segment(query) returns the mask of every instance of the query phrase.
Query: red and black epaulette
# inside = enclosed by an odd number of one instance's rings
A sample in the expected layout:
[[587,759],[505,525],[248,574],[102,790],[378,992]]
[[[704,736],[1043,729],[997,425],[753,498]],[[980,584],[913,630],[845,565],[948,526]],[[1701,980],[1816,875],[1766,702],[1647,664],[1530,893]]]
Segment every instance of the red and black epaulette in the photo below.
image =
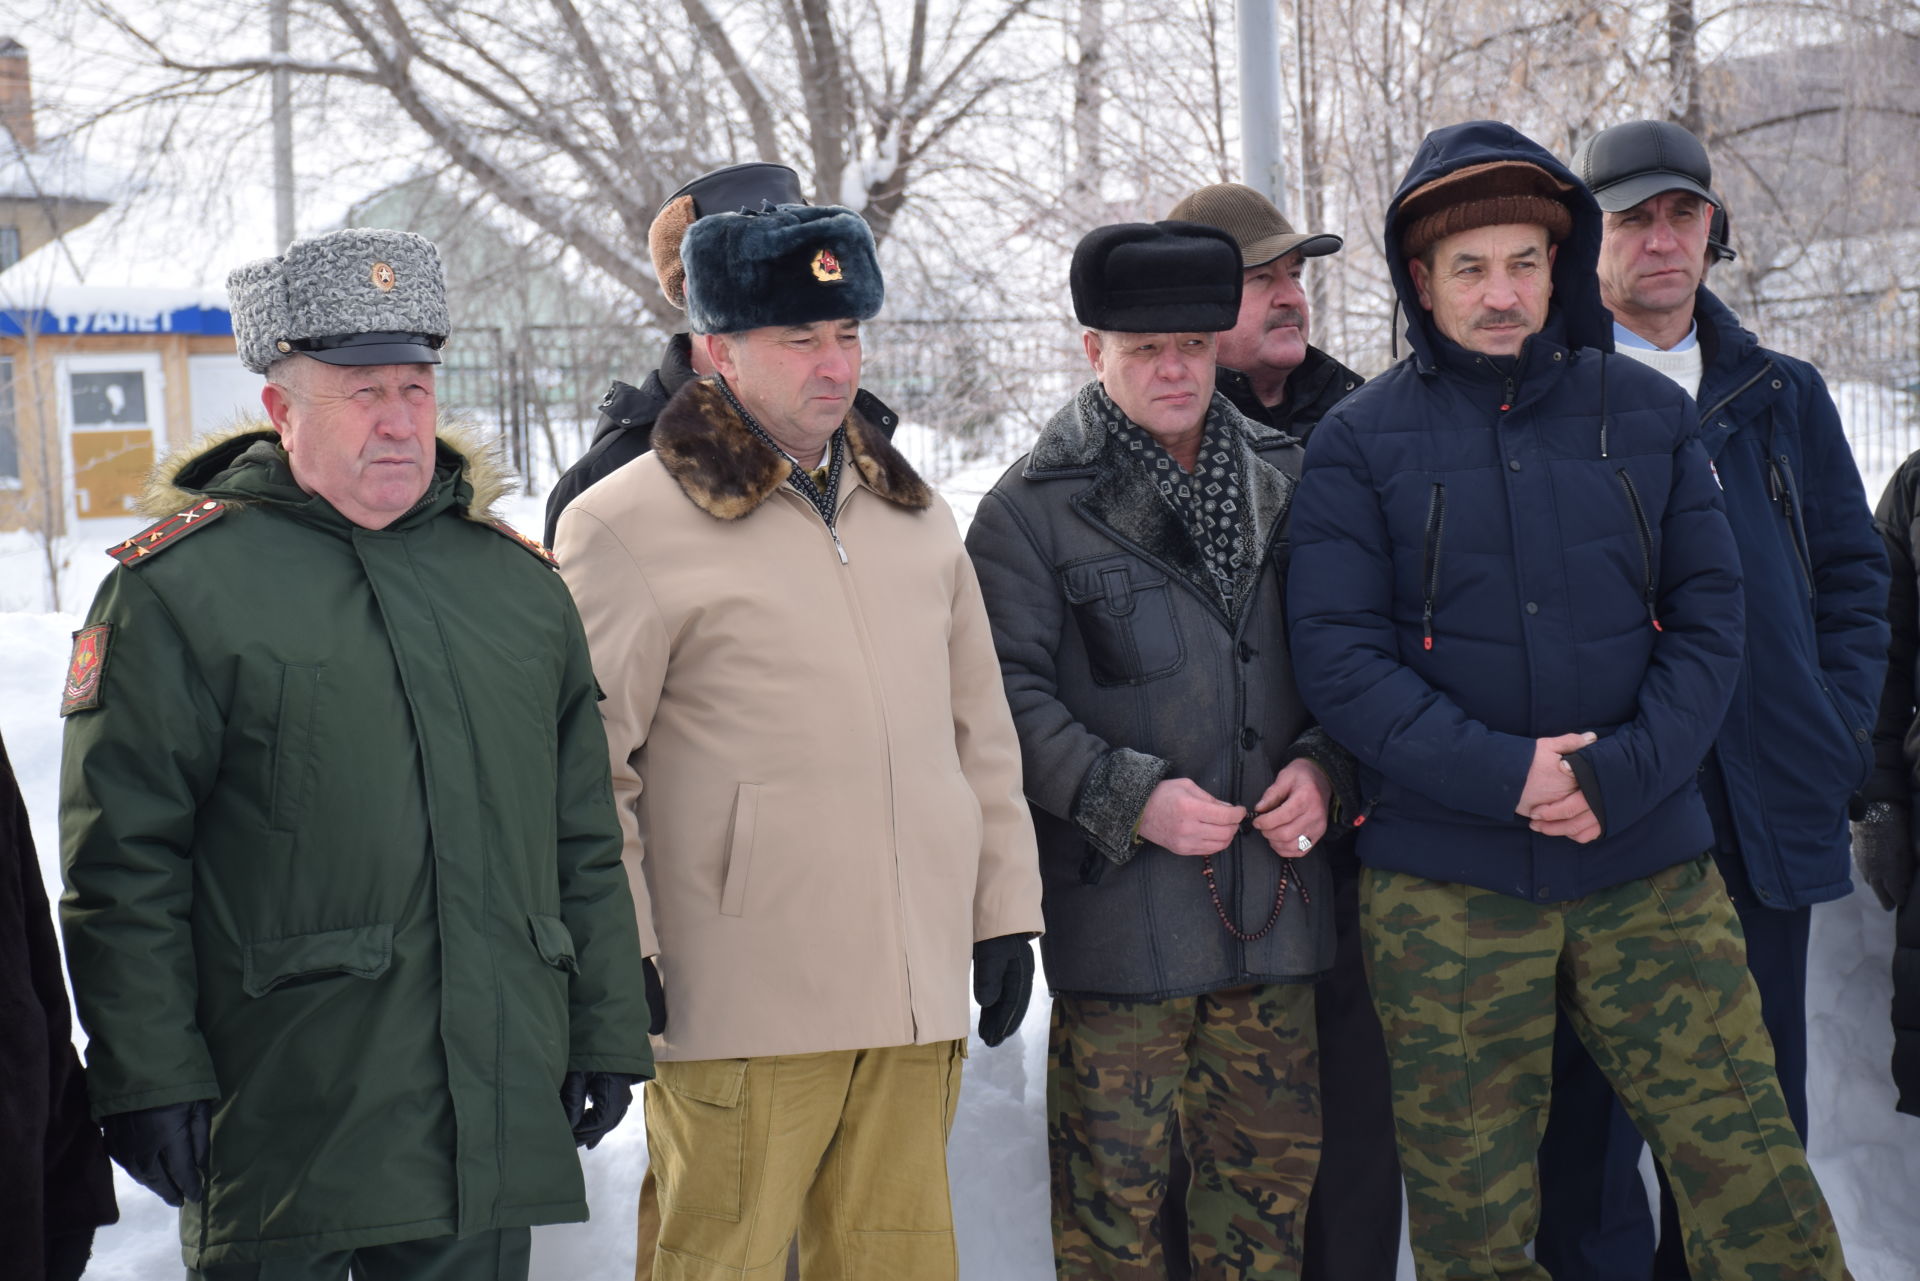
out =
[[155,554],[173,545],[189,534],[214,522],[229,509],[225,503],[212,500],[201,500],[185,510],[155,523],[127,540],[106,549],[108,554],[125,566],[137,566]]
[[550,568],[557,570],[559,566],[558,561],[547,547],[541,543],[528,537],[503,520],[491,520],[488,524],[495,530],[508,538],[539,559]]

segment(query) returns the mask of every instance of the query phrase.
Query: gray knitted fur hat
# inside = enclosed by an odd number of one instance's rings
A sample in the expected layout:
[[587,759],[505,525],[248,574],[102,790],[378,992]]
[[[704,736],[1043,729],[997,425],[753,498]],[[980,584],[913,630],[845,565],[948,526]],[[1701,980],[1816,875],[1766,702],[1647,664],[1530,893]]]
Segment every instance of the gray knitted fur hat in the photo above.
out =
[[233,328],[241,359],[250,370],[264,374],[275,361],[297,353],[337,365],[437,364],[450,327],[442,266],[434,243],[418,235],[386,229],[350,228],[294,241],[281,256],[253,261],[233,271],[227,279]]

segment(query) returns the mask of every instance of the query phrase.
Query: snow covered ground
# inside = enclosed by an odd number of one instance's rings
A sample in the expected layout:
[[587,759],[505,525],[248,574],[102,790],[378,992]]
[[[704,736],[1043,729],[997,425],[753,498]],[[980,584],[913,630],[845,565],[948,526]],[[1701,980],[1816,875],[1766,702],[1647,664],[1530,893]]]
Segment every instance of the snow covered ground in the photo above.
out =
[[[1815,911],[1810,988],[1814,1167],[1833,1205],[1856,1281],[1911,1281],[1920,1276],[1920,1220],[1912,1208],[1920,1191],[1920,1120],[1895,1114],[1888,1075],[1891,921],[1865,890]],[[1017,1035],[995,1050],[973,1044],[949,1159],[965,1281],[1047,1281],[1051,1276],[1043,1106],[1047,1008],[1042,993]],[[50,897],[59,892],[55,811],[59,750],[58,691],[72,633],[110,559],[98,550],[126,533],[103,523],[76,538],[63,585],[63,613],[47,613],[38,549],[25,535],[0,535],[0,728],[26,796]],[[635,1197],[647,1156],[637,1107],[626,1124],[593,1152],[582,1153],[592,1210],[590,1222],[536,1230],[534,1276],[541,1281],[623,1281],[632,1275]],[[89,1277],[109,1281],[152,1281],[181,1275],[173,1212],[117,1172],[123,1222],[103,1232]],[[964,525],[1007,461],[988,458],[951,472],[939,484]],[[506,514],[520,529],[539,531],[541,503],[520,498]],[[907,426],[900,439],[910,457],[927,445]],[[1868,477],[1868,494],[1876,499],[1886,476]]]

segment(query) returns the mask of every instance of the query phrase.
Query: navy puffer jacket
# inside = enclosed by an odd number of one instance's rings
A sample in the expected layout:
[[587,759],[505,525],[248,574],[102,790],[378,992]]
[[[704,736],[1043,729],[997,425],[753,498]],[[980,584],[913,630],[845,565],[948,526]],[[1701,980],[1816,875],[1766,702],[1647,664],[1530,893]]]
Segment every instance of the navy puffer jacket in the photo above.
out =
[[1819,374],[1806,362],[1766,349],[1712,293],[1702,287],[1695,300],[1704,367],[1699,396],[1702,444],[1715,462],[1741,557],[1748,622],[1744,668],[1714,750],[1728,799],[1726,820],[1759,900],[1771,908],[1795,908],[1840,897],[1850,891],[1848,805],[1873,766],[1872,732],[1888,650],[1886,558],[1837,409]]
[[[1413,354],[1344,400],[1315,430],[1295,511],[1290,598],[1294,660],[1303,695],[1325,728],[1359,758],[1371,808],[1357,847],[1365,864],[1545,902],[1572,899],[1706,853],[1713,839],[1696,780],[1739,673],[1743,625],[1738,559],[1689,397],[1667,378],[1611,353],[1611,325],[1595,280],[1601,216],[1591,197],[1551,155],[1505,124],[1479,121],[1438,130],[1423,143],[1389,211],[1386,244]],[[1400,250],[1399,204],[1413,188],[1470,164],[1525,159],[1570,184],[1574,224],[1553,265],[1554,304],[1546,326],[1512,359],[1484,357],[1445,340],[1420,306]],[[1538,738],[1589,730],[1601,735],[1574,763],[1604,832],[1588,845],[1535,834],[1515,811]]]

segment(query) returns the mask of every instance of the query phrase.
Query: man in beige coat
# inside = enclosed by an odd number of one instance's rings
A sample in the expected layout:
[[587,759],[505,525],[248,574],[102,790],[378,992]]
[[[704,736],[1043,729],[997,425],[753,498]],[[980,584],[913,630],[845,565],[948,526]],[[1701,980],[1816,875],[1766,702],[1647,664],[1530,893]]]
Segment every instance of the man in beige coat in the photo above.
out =
[[797,1229],[803,1277],[845,1281],[936,1281],[957,1276],[944,1153],[966,1047],[970,959],[987,1042],[1008,1036],[1025,1010],[1041,913],[1035,841],[1022,790],[1019,750],[979,589],[950,511],[878,432],[849,412],[860,372],[859,321],[877,312],[883,290],[869,230],[846,209],[782,206],[756,214],[716,214],[693,224],[682,247],[690,320],[719,374],[684,386],[657,419],[652,450],[585,491],[560,517],[555,551],[582,611],[598,679],[644,952],[657,967],[667,1016],[655,1039],[659,1079],[644,1095],[656,1209],[643,1202],[639,1277],[675,1281],[779,1279]]

